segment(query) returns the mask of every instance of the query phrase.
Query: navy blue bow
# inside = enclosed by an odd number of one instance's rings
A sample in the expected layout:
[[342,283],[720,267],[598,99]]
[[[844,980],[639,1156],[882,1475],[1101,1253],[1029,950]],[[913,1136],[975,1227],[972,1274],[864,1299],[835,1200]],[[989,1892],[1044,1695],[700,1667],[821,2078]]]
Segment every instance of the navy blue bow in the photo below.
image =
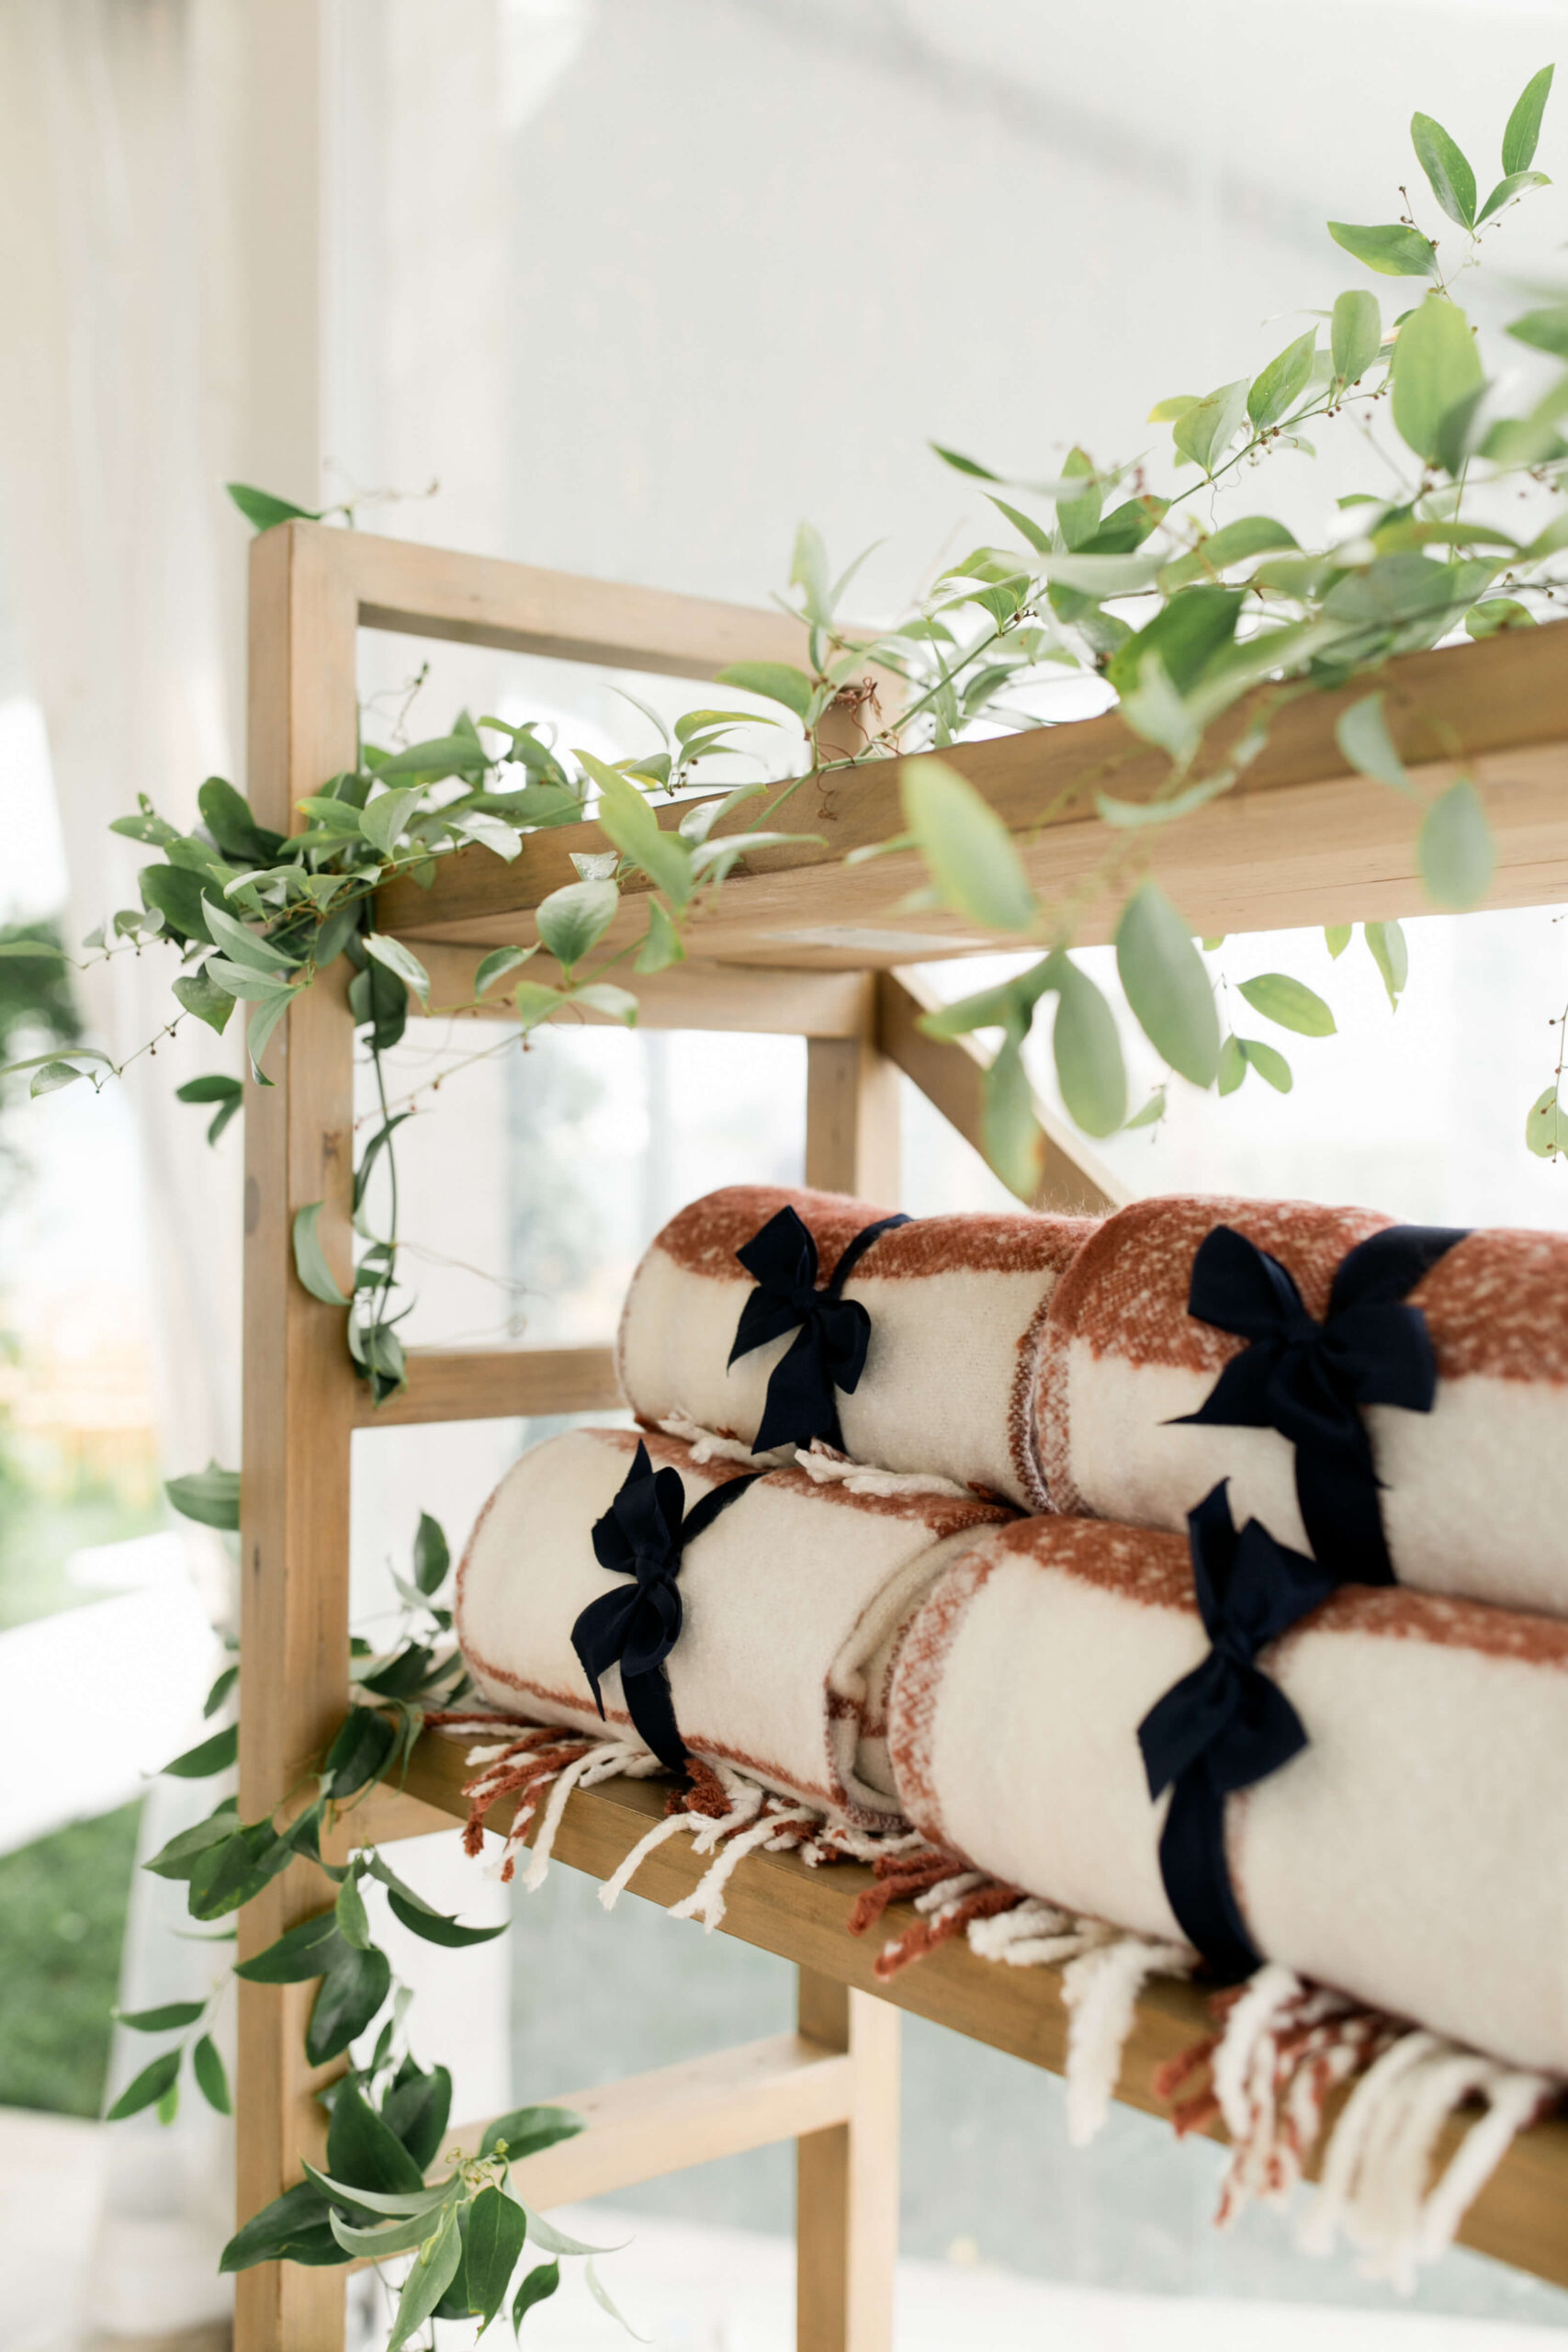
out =
[[758,1453],[786,1444],[807,1445],[816,1438],[842,1446],[835,1390],[853,1394],[865,1363],[872,1322],[863,1304],[843,1300],[840,1289],[863,1254],[881,1235],[909,1221],[904,1215],[892,1216],[863,1229],[846,1248],[829,1283],[818,1288],[818,1261],[815,1238],[793,1207],[784,1206],[734,1254],[757,1283],[742,1307],[728,1363],[793,1329],[798,1334],[770,1376],[761,1421],[752,1443]]
[[1292,1276],[1279,1261],[1233,1228],[1221,1225],[1207,1236],[1194,1257],[1188,1313],[1251,1343],[1224,1367],[1202,1408],[1181,1419],[1190,1423],[1274,1428],[1294,1445],[1297,1498],[1312,1551],[1339,1581],[1388,1585],[1395,1580],[1382,1519],[1377,1475],[1361,1408],[1379,1403],[1427,1413],[1436,1394],[1436,1363],[1424,1314],[1404,1302],[1409,1290],[1465,1235],[1464,1229],[1401,1226],[1376,1233],[1348,1251],[1335,1272],[1326,1316],[1321,1324],[1307,1312]]
[[634,1725],[647,1747],[672,1770],[679,1770],[687,1754],[677,1726],[664,1663],[682,1630],[682,1602],[676,1582],[685,1548],[762,1474],[751,1473],[714,1487],[685,1513],[682,1477],[672,1466],[654,1472],[645,1444],[639,1441],[630,1471],[606,1513],[592,1528],[594,1555],[605,1570],[634,1578],[632,1585],[604,1593],[582,1609],[570,1635],[602,1718],[604,1713],[600,1679],[618,1662],[624,1697]]
[[1224,1851],[1224,1799],[1272,1773],[1306,1745],[1306,1734],[1290,1700],[1255,1664],[1258,1654],[1329,1595],[1335,1581],[1315,1561],[1279,1544],[1256,1519],[1236,1534],[1224,1481],[1189,1516],[1196,1598],[1213,1647],[1202,1662],[1165,1693],[1143,1720],[1138,1734],[1152,1798],[1171,1786],[1172,1796],[1159,1847],[1161,1871],[1170,1905],[1185,1934],[1216,1972],[1230,1980],[1248,1973],[1260,1963],[1236,1902]]

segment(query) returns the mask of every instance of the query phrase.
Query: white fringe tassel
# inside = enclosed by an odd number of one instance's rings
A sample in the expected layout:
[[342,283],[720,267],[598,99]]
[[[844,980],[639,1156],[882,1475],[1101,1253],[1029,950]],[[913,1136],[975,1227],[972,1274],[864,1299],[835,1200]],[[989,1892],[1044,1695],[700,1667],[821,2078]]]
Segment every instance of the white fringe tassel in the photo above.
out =
[[[1195,1962],[1187,1948],[1126,1935],[1108,1937],[1101,1928],[1100,1936],[1065,1968],[1062,1991],[1071,2017],[1065,2074],[1067,2131],[1070,2145],[1088,2146],[1105,2123],[1121,2072],[1123,2052],[1134,2020],[1138,1995],[1151,1974],[1186,1975]],[[1101,1923],[1086,1921],[1079,1924],[1087,1931]]]
[[[1297,2233],[1303,2251],[1327,2253],[1340,2233],[1364,2256],[1364,2271],[1409,2292],[1419,2267],[1451,2245],[1462,2217],[1517,2134],[1562,2087],[1550,2076],[1501,2064],[1426,2029],[1405,2029],[1323,1988],[1304,1986],[1288,1969],[1271,1963],[1258,1972],[1234,2004],[1210,2064],[1213,2091],[1234,2143],[1218,2218],[1226,2222],[1253,2197],[1279,2203],[1289,2198],[1317,2137],[1329,2091],[1365,2065],[1327,2142],[1319,2185]],[[1433,2156],[1444,2128],[1475,2095],[1486,2101],[1486,2113],[1470,2125],[1439,2180],[1428,2190]]]

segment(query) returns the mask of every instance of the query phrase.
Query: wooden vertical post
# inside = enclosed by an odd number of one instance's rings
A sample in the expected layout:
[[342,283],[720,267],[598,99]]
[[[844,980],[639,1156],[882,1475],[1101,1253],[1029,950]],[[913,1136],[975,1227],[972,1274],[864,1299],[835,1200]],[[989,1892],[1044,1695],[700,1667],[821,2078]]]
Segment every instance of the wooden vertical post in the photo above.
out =
[[899,2014],[892,2006],[803,1968],[798,1971],[798,2023],[800,2033],[829,2047],[848,2050],[853,2064],[852,2108],[850,2121],[797,2140],[796,2196],[797,2352],[892,2352],[894,2278],[897,2256],[899,2185]]
[[875,974],[862,977],[863,1005],[861,1035],[849,1038],[808,1038],[806,1162],[806,1183],[811,1187],[851,1193],[890,1208],[897,1206],[900,1190],[899,1143],[899,1072],[877,1048]]
[[[293,1275],[291,1226],[299,1206],[322,1202],[318,1230],[341,1286],[350,1282],[354,1035],[341,957],[293,1006],[265,1056],[270,1087],[247,1082],[242,1546],[241,1816],[262,1818],[295,1791],[344,1713],[348,1684],[349,1476],[355,1385],[336,1309],[313,1299]],[[254,542],[251,569],[249,791],[259,822],[279,831],[298,830],[297,801],[356,760],[355,598],[327,542],[284,525]],[[325,2076],[304,2062],[303,2030],[315,1987],[239,1984],[237,2208],[243,2221],[299,2177],[300,2154],[320,2156],[325,2127],[312,2094]],[[236,2301],[236,2352],[339,2352],[344,2322],[342,2272],[271,2264],[240,2274]],[[239,1914],[239,1956],[248,1957],[332,1898],[331,1882],[301,1861]]]

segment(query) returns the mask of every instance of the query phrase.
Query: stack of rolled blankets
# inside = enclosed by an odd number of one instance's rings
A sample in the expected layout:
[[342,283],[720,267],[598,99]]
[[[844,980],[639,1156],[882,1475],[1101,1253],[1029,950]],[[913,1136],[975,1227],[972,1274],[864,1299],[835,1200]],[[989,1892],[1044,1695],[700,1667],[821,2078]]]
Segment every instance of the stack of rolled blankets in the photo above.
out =
[[618,1337],[618,1372],[638,1430],[574,1430],[526,1453],[487,1506],[459,1573],[458,1633],[485,1700],[538,1723],[620,1734],[672,1766],[694,1757],[858,1830],[918,1831],[958,1872],[1192,1954],[1224,1983],[1286,1969],[1335,1999],[1453,2038],[1495,2069],[1533,2070],[1544,2098],[1568,2065],[1568,1238],[1429,1228],[1304,1204],[1165,1197],[1090,1220],[1020,1213],[899,1220],[874,1204],[803,1191],[735,1187],[693,1204],[660,1233],[633,1277]]

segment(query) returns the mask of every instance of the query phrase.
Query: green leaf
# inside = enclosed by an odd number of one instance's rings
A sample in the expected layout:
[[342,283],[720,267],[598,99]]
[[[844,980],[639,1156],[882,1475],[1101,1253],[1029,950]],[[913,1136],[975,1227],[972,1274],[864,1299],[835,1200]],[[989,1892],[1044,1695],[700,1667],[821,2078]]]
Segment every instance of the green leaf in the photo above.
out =
[[1228,1035],[1222,1043],[1217,1073],[1217,1090],[1222,1098],[1227,1096],[1243,1085],[1247,1075],[1247,1062],[1239,1040]]
[[585,2266],[584,2278],[590,2292],[595,2301],[626,2333],[641,2343],[651,2342],[650,2338],[642,2336],[630,2324],[615,2305],[598,2276],[593,2260],[590,2258]]
[[597,982],[576,987],[571,993],[570,1001],[589,1008],[628,1027],[636,1026],[638,1015],[638,1001],[632,992],[610,983]]
[[[1004,479],[983,465],[950,448],[931,441],[928,445],[938,457],[952,469],[964,475],[988,481],[999,481]],[[720,683],[739,683],[724,673],[720,673]]]
[[560,2276],[558,2261],[554,2260],[532,2267],[520,2285],[513,2302],[511,2315],[514,2332],[519,2333],[524,2320],[531,2310],[555,2294],[558,2288]]
[[1325,926],[1324,933],[1325,942],[1331,958],[1337,960],[1350,942],[1354,926],[1347,925]]
[[277,496],[244,483],[228,482],[224,486],[232,503],[259,534],[290,518],[321,521],[322,510],[307,510]]
[[1102,492],[1091,459],[1081,447],[1074,447],[1062,467],[1064,479],[1088,479],[1088,487],[1074,496],[1057,496],[1056,518],[1066,547],[1073,552],[1082,548],[1097,530],[1101,516]]
[[1568,1108],[1558,1102],[1558,1083],[1555,1079],[1536,1100],[1527,1115],[1525,1136],[1527,1147],[1536,1156],[1551,1159],[1560,1154],[1568,1154]]
[[1476,185],[1472,168],[1451,138],[1434,119],[1418,111],[1411,118],[1411,135],[1416,153],[1439,206],[1451,220],[1468,230],[1475,225]]
[[558,2256],[581,2256],[620,2251],[629,2240],[613,2247],[594,2246],[570,2237],[531,2208],[526,2208],[529,2238],[541,2251]]
[[390,1758],[398,1740],[394,1724],[378,1710],[356,1707],[350,1710],[328,1750],[323,1768],[328,1785],[325,1793],[333,1801],[340,1803],[379,1777]]
[[456,2208],[448,2206],[443,2210],[437,2230],[414,2258],[405,2280],[386,2352],[399,2352],[416,2330],[429,2319],[457,2271],[463,2251]]
[[536,2105],[513,2110],[496,2119],[486,2127],[480,2144],[480,2155],[488,2157],[504,2153],[509,2162],[517,2163],[585,2130],[585,2120],[574,2111],[557,2105]]
[[502,2305],[526,2237],[526,2216],[523,2207],[500,2188],[489,2185],[474,2199],[468,2216],[466,2257],[468,2310],[481,2318],[481,2336]]
[[790,709],[804,724],[808,719],[814,696],[812,682],[808,675],[794,666],[770,662],[744,662],[729,665],[716,673],[716,683],[774,701]]
[[122,2120],[163,2100],[175,2088],[182,2057],[182,2050],[175,2048],[161,2054],[138,2075],[107,2111],[106,2121]]
[[684,958],[684,948],[672,920],[660,901],[651,899],[649,902],[649,927],[634,964],[634,969],[639,975],[649,975],[663,970]]
[[1404,223],[1366,226],[1330,221],[1326,224],[1334,242],[1374,271],[1390,276],[1438,276],[1438,264],[1433,243]]
[[[215,1145],[227,1125],[243,1107],[243,1089],[239,1080],[224,1074],[209,1074],[188,1081],[176,1089],[176,1100],[200,1104],[216,1103],[220,1106],[208,1127],[208,1142]],[[225,999],[231,1010],[233,1001]]]
[[299,959],[277,948],[266,938],[240,922],[209,896],[202,900],[202,910],[208,933],[215,945],[237,965],[271,978],[278,985],[297,970]]
[[231,1797],[224,1799],[209,1818],[177,1835],[142,1866],[149,1871],[173,1880],[188,1879],[200,1854],[209,1847],[227,1841],[236,1833],[237,1801]]
[[1327,1003],[1305,984],[1282,973],[1267,973],[1238,984],[1238,993],[1262,1016],[1298,1034],[1309,1036],[1325,1036],[1336,1033],[1336,1022]]
[[232,2109],[227,2074],[222,2058],[210,2036],[204,2033],[197,2041],[193,2052],[193,2073],[198,2087],[209,2106],[220,2115],[231,2115]]
[[162,1769],[166,1776],[186,1779],[209,1777],[231,1766],[237,1759],[238,1725],[230,1724],[205,1741],[181,1754]]
[[85,1077],[85,1073],[71,1064],[58,1059],[45,1060],[36,1070],[29,1085],[29,1097],[36,1098],[62,1089]]
[[[423,790],[427,783],[443,780],[449,775],[473,779],[482,776],[490,764],[478,734],[470,727],[455,729],[449,735],[419,742],[378,762],[376,774],[383,780],[396,776],[416,776],[424,780],[412,788],[416,792]],[[389,847],[389,843],[378,842],[379,846]]]
[[370,932],[362,941],[366,954],[391,973],[424,1004],[428,1005],[431,983],[423,964],[400,940]]
[[505,1932],[506,1923],[480,1928],[465,1927],[455,1918],[432,1911],[424,1905],[411,1903],[396,1890],[389,1891],[388,1901],[394,1917],[407,1928],[429,1942],[453,1950],[488,1942]]
[[1021,511],[1001,499],[992,495],[991,502],[1033,549],[1043,556],[1051,551],[1053,543],[1050,532]]
[[306,2180],[295,2185],[256,2214],[224,2246],[218,2268],[229,2275],[268,2261],[286,2260],[306,2266],[321,2267],[344,2263],[349,2257],[335,2244],[329,2225],[329,2202],[312,2184]]
[[334,2097],[327,2140],[327,2174],[353,2190],[367,2189],[392,2196],[419,2196],[426,2188],[422,2169],[386,2120],[370,2107],[351,2075],[341,2083]]
[[329,1909],[294,1926],[263,1951],[236,1965],[234,1973],[246,1981],[265,1984],[304,1983],[325,1975],[344,1949],[338,1928],[335,1909]]
[[1341,294],[1335,302],[1331,326],[1331,363],[1335,379],[1343,387],[1359,382],[1381,354],[1382,334],[1380,309],[1375,295],[1365,289],[1350,289]]
[[318,1201],[299,1208],[292,1222],[292,1242],[294,1261],[298,1278],[310,1294],[321,1302],[345,1307],[350,1302],[339,1287],[328,1263],[319,1238],[318,1223],[324,1203]]
[[449,1547],[442,1527],[429,1513],[421,1512],[412,1549],[412,1560],[414,1581],[422,1593],[431,1597],[439,1589],[450,1570]]
[[342,1944],[317,1993],[306,2033],[306,2054],[311,2065],[319,2065],[342,2053],[369,2024],[385,2001],[392,1984],[390,1965],[386,1954],[376,1948],[360,1952]]
[[1144,664],[1156,653],[1177,696],[1187,695],[1216,655],[1233,642],[1245,591],[1204,583],[1180,589],[1142,630],[1126,641],[1110,662],[1106,673],[1110,684],[1126,697],[1143,683]]
[[1161,576],[1161,586],[1170,590],[1201,581],[1260,554],[1281,550],[1299,551],[1299,542],[1286,526],[1270,516],[1242,516],[1203,537],[1195,549],[1167,567]]
[[660,828],[648,801],[623,775],[586,752],[573,753],[601,789],[596,817],[604,833],[625,855],[666,894],[676,907],[684,907],[694,888],[690,847],[675,831]]
[[1181,413],[1173,425],[1173,442],[1178,454],[1192,458],[1209,477],[1228,450],[1247,413],[1248,385],[1244,378],[1217,389]]
[[1427,461],[1437,457],[1439,428],[1448,411],[1483,382],[1483,367],[1465,312],[1444,296],[1431,293],[1404,321],[1395,343],[1392,368],[1393,423],[1410,449]]
[[493,950],[482,959],[475,973],[473,986],[475,998],[481,997],[493,982],[531,958],[537,951],[536,946],[524,947],[513,945]]
[[1381,689],[1350,706],[1339,715],[1336,724],[1336,740],[1342,755],[1355,771],[1408,795],[1414,791],[1401,757],[1389,734],[1385,719],[1383,693]]
[[1476,226],[1480,227],[1515,198],[1532,187],[1551,185],[1550,175],[1535,171],[1523,170],[1506,175],[1495,186],[1478,214]]
[[233,1011],[235,999],[208,978],[205,964],[195,972],[178,975],[173,980],[173,992],[183,1008],[219,1034],[222,1033]]
[[1363,925],[1363,937],[1382,978],[1392,1009],[1397,1012],[1399,999],[1407,982],[1409,963],[1407,946],[1401,924],[1395,919],[1381,922],[1368,922]]
[[339,1887],[334,1912],[339,1933],[351,1948],[360,1951],[371,1950],[372,1940],[367,1914],[355,1875],[352,1870]]
[[385,789],[370,800],[358,815],[358,831],[386,860],[395,857],[395,847],[408,820],[417,807],[426,787],[422,784]]
[[1491,883],[1495,863],[1495,846],[1483,808],[1472,782],[1461,778],[1430,806],[1422,824],[1418,841],[1419,867],[1428,894],[1437,904],[1457,910],[1472,907],[1483,898]]
[[1150,411],[1146,421],[1150,423],[1173,423],[1200,403],[1196,395],[1178,395],[1160,400]]
[[1008,828],[973,787],[942,761],[924,756],[903,763],[900,781],[904,816],[946,906],[991,930],[1010,933],[1028,932],[1036,915],[1035,900]]
[[1502,142],[1501,159],[1505,174],[1525,172],[1532,164],[1536,151],[1544,108],[1554,77],[1554,64],[1549,64],[1539,71],[1527,85],[1510,114]]
[[1167,1108],[1166,1089],[1163,1085],[1156,1089],[1143,1107],[1125,1122],[1124,1133],[1159,1124],[1165,1116]]
[[614,880],[592,881],[581,880],[551,892],[536,908],[536,920],[542,942],[561,966],[569,969],[592,950],[614,919],[619,904],[619,894]]
[[1506,629],[1539,627],[1535,615],[1517,600],[1509,597],[1488,598],[1472,608],[1465,620],[1466,633],[1474,640],[1483,640]]
[[240,1524],[241,1473],[222,1469],[211,1461],[204,1471],[177,1476],[165,1482],[164,1491],[173,1508],[180,1514],[198,1523],[236,1532]]
[[405,2192],[384,2192],[361,2185],[352,2185],[319,2171],[306,2160],[302,2166],[307,2177],[327,2199],[344,2206],[397,2219],[424,2218],[429,2227],[429,2217],[460,2199],[465,2186],[461,2173],[455,2173],[438,2184]]
[[1276,356],[1253,382],[1247,397],[1247,413],[1255,428],[1261,432],[1277,424],[1306,388],[1312,378],[1316,344],[1315,327],[1296,339]]
[[1053,1035],[1053,1048],[1058,1081],[1067,1113],[1086,1134],[1099,1137],[1114,1133],[1124,1122],[1127,1102],[1125,1069],[1115,1019],[1102,993],[1064,952],[1056,951],[1048,961],[1058,1000]]
[[200,787],[197,797],[201,817],[223,857],[240,865],[257,867],[272,865],[281,848],[284,836],[258,825],[248,801],[224,778],[210,775]]
[[203,2000],[175,2003],[139,2012],[125,2012],[117,2010],[113,2013],[118,2021],[131,2030],[140,2032],[157,2032],[181,2030],[196,2022],[203,2014],[206,2005]]
[[432,2233],[432,2222],[428,2212],[399,2221],[383,2222],[368,2227],[348,2222],[335,2208],[330,2216],[333,2237],[347,2256],[377,2262],[419,2249]]
[[202,880],[198,875],[168,864],[141,868],[137,878],[143,906],[164,915],[165,931],[178,943],[209,940]]
[[1132,1010],[1151,1043],[1170,1067],[1201,1088],[1213,1084],[1218,1069],[1221,1034],[1209,975],[1179,913],[1154,882],[1145,880],[1125,904],[1118,927],[1116,943],[1119,977]]
[[223,1702],[238,1680],[239,1668],[237,1662],[222,1669],[215,1679],[203,1707],[203,1716],[209,1719]]
[[254,1077],[258,1084],[270,1085],[274,1082],[264,1075],[260,1065],[266,1046],[298,991],[294,989],[284,989],[259,1004],[247,1027],[246,1046]]
[[1510,336],[1530,346],[1549,353],[1557,357],[1568,359],[1568,303],[1560,303],[1528,312],[1509,324],[1506,331]]
[[982,1103],[982,1143],[987,1160],[1007,1186],[1024,1203],[1032,1204],[1039,1187],[1043,1162],[1043,1138],[1036,1114],[1032,1090],[1022,1062],[1018,1036],[1009,1034],[986,1072]]
[[1247,1063],[1277,1091],[1285,1094],[1292,1091],[1293,1076],[1289,1062],[1276,1048],[1261,1041],[1242,1038],[1235,1040]]
[[421,2071],[406,2060],[382,2102],[382,2119],[399,2138],[423,2175],[435,2160],[449,2120],[452,2091],[451,2075],[444,2066]]

